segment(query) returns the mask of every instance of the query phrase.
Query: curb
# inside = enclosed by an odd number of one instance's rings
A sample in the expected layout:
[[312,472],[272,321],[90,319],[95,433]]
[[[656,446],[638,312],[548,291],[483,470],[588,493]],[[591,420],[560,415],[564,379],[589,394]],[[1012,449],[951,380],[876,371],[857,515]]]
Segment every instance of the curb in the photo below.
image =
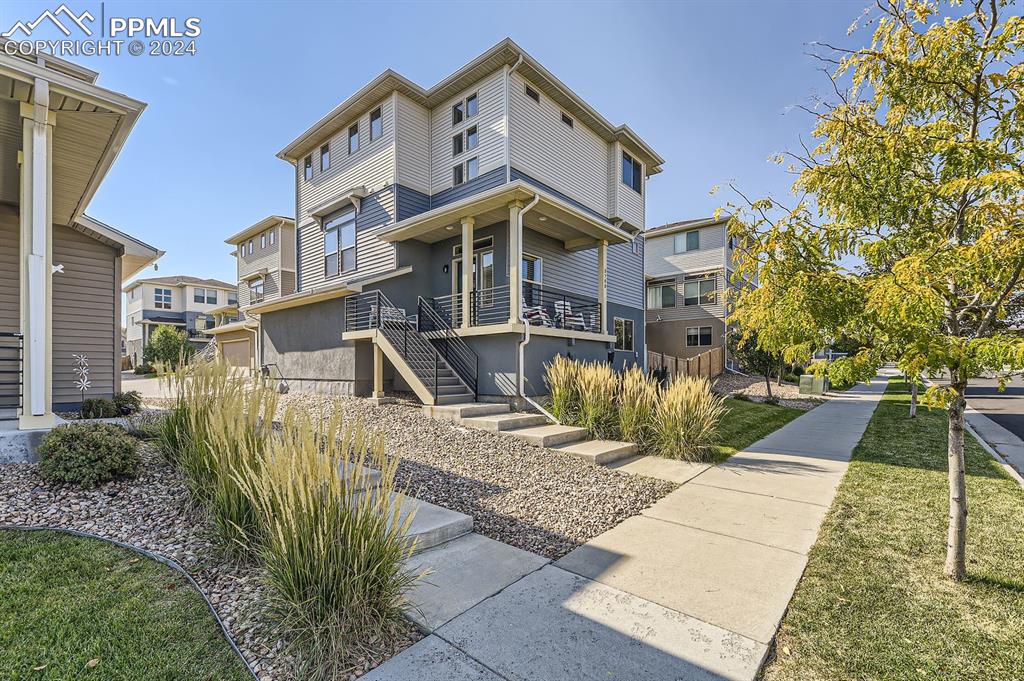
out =
[[178,563],[174,560],[130,544],[98,535],[83,531],[49,526],[32,526],[10,525],[0,525],[0,531],[44,532],[44,531],[61,533],[84,538],[99,540],[117,546],[158,562],[182,574],[204,601],[228,643],[255,681],[260,681],[259,677],[238,647],[227,628],[203,590],[188,572]]
[[[994,448],[978,433],[965,416],[964,423],[965,427],[982,447],[1004,470],[1008,476],[1016,480],[1021,487],[1024,487],[1024,477]],[[981,416],[985,416],[981,412],[975,411],[972,407],[968,406],[967,410]]]

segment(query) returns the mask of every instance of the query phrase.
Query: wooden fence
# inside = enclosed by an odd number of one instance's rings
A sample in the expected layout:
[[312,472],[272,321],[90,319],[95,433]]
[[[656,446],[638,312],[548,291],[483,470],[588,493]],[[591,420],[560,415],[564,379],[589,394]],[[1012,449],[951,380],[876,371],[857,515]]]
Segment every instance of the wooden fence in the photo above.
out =
[[667,370],[669,377],[673,378],[677,376],[704,376],[710,380],[724,372],[725,368],[725,347],[719,346],[691,358],[682,358],[655,352],[647,352],[647,367],[649,371],[663,369]]

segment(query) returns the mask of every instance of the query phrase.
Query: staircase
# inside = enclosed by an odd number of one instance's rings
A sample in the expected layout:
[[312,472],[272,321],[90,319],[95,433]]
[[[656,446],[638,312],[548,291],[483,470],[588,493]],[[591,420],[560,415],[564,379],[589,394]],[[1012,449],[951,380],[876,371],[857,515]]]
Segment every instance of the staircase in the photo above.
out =
[[512,412],[510,405],[502,403],[466,402],[424,407],[424,412],[428,417],[456,422],[466,427],[512,435],[533,445],[572,455],[597,465],[606,465],[637,454],[637,446],[632,443],[610,440],[589,440],[587,430],[579,427],[551,424],[545,416],[538,414]]
[[419,297],[416,316],[410,319],[403,309],[396,308],[381,291],[372,291],[346,298],[346,331],[375,330],[373,340],[425,405],[441,405],[467,402],[476,399],[478,362],[477,356],[461,338],[457,336],[444,319],[423,299]]

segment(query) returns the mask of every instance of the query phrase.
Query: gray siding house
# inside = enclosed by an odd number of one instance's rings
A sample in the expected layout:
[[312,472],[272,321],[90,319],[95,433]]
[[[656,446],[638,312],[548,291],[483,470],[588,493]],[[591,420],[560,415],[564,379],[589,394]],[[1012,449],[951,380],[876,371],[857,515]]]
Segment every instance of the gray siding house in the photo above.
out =
[[340,394],[379,394],[389,386],[413,390],[427,405],[471,399],[512,400],[546,393],[542,366],[558,354],[613,363],[617,369],[644,362],[644,208],[647,177],[660,171],[663,160],[627,126],[614,126],[508,38],[429,89],[423,88],[389,69],[351,96],[279,153],[296,172],[296,292],[241,308],[246,315],[260,315],[260,362],[297,389]]

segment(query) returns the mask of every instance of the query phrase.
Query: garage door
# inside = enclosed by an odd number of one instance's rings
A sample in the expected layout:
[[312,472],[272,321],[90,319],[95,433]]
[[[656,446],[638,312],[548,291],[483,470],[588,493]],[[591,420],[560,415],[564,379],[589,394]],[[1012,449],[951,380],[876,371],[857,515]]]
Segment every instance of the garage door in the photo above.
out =
[[250,349],[251,343],[250,339],[225,342],[222,345],[222,355],[225,361],[229,366],[250,369],[250,364],[251,351]]

